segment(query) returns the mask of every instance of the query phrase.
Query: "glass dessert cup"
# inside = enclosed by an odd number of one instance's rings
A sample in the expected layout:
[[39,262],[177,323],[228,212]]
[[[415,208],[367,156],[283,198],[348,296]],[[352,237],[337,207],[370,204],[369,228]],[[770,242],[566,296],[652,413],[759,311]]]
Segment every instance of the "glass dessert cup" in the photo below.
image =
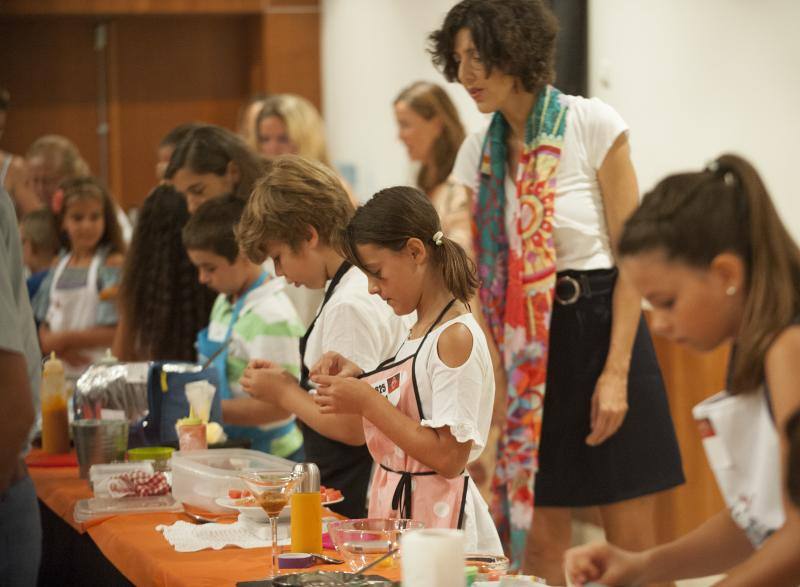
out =
[[278,558],[279,552],[277,532],[279,514],[288,503],[291,494],[302,477],[291,472],[277,470],[273,471],[264,470],[251,472],[241,475],[251,493],[268,516],[271,527],[271,542],[272,564],[268,578],[274,578],[278,569]]

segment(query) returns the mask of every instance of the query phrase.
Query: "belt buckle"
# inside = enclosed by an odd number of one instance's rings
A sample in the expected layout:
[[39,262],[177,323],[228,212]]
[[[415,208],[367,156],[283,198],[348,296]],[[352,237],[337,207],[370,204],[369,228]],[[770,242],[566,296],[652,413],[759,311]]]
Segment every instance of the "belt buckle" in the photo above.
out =
[[[556,301],[562,305],[571,305],[577,302],[581,295],[581,290],[580,281],[569,275],[563,275],[557,279],[554,295]],[[558,293],[559,285],[568,284],[573,288],[573,293],[566,298],[561,298]]]

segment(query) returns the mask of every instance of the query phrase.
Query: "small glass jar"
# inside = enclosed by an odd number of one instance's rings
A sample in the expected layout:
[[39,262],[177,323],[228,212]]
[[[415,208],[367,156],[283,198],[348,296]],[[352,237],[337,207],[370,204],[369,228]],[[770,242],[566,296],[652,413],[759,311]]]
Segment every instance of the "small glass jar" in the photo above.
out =
[[178,431],[179,450],[184,451],[203,450],[207,449],[207,444],[206,427],[205,423],[200,422],[195,424],[179,424]]

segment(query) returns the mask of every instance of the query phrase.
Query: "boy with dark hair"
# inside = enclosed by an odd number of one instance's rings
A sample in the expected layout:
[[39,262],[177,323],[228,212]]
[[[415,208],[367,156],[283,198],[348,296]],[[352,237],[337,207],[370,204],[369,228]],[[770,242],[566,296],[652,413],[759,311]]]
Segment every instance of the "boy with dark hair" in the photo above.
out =
[[223,349],[213,361],[219,372],[224,428],[230,438],[250,439],[252,448],[294,460],[303,460],[302,435],[296,424],[294,414],[251,398],[242,391],[239,380],[248,363],[254,359],[268,359],[297,376],[300,370],[298,340],[304,329],[284,290],[285,281],[269,274],[239,251],[234,232],[244,208],[244,202],[234,196],[223,196],[203,203],[184,227],[182,236],[189,258],[198,269],[200,282],[220,293],[211,311],[209,326],[198,334],[198,350],[201,361],[213,356],[218,349]]

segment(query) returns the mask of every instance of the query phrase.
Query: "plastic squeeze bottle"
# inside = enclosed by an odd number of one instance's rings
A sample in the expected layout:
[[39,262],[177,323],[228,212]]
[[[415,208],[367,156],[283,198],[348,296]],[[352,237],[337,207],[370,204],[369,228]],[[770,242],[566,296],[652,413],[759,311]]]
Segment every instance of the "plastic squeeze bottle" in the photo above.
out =
[[45,452],[52,454],[70,452],[69,426],[67,408],[68,397],[63,364],[52,352],[49,359],[45,361],[43,368],[41,394],[42,426],[42,447]]
[[320,471],[315,463],[299,463],[294,466],[293,472],[302,474],[303,476],[297,489],[290,497],[291,511],[291,552],[322,553],[322,502],[320,490]]

